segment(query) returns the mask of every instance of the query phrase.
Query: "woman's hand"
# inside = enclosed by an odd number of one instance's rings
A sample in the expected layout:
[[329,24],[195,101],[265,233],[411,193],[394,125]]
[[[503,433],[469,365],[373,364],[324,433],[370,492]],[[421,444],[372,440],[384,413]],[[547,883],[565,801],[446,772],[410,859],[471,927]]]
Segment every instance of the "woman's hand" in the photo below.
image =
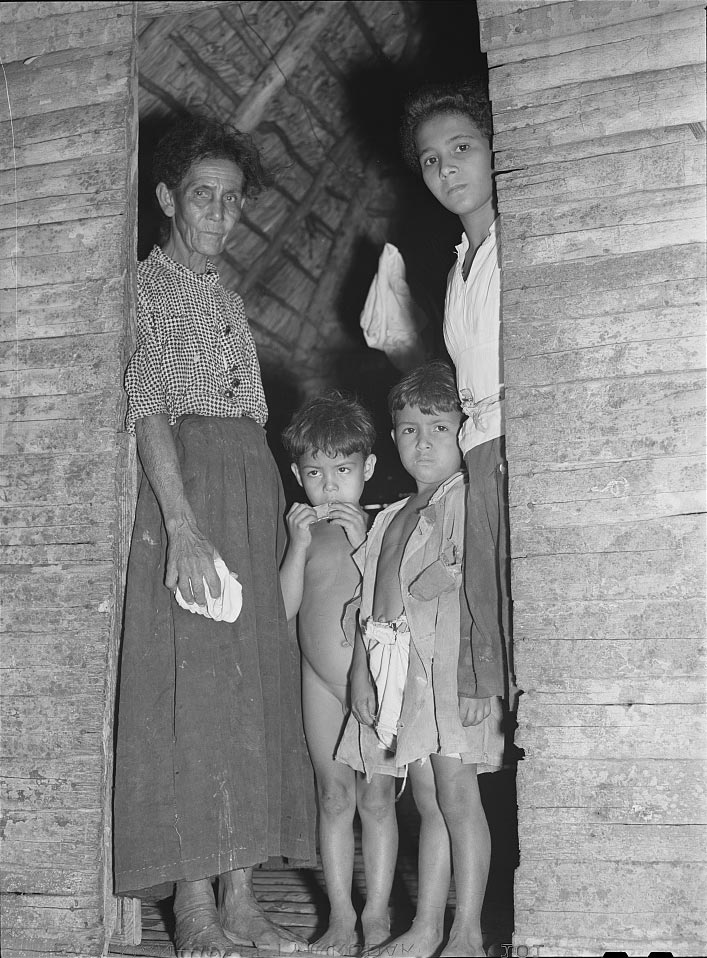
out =
[[193,601],[202,606],[206,604],[205,580],[212,599],[221,595],[221,583],[214,565],[214,560],[220,556],[209,540],[200,532],[192,516],[184,516],[181,520],[168,523],[168,536],[167,559],[165,586],[174,592],[178,587],[184,600],[189,604]]
[[329,509],[329,521],[342,527],[346,535],[354,549],[358,548],[365,539],[367,534],[368,520],[367,513],[357,504],[345,502],[331,502]]
[[159,503],[164,519],[168,540],[165,586],[173,592],[178,586],[186,603],[195,601],[200,605],[206,605],[204,578],[213,598],[220,596],[221,584],[213,562],[219,555],[213,545],[200,531],[185,493],[173,434],[166,414],[157,414],[138,419],[135,425],[138,450],[142,465]]

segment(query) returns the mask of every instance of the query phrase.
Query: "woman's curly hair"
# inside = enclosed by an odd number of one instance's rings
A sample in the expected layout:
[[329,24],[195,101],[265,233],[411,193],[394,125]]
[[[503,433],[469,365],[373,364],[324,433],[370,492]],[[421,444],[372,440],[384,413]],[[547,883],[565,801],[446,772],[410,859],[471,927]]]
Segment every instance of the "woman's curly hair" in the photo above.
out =
[[480,80],[469,80],[461,83],[428,85],[411,94],[405,102],[401,126],[401,142],[403,158],[411,169],[419,171],[419,165],[415,139],[416,132],[422,122],[433,116],[452,114],[460,114],[468,117],[482,134],[490,140],[492,136],[492,118],[490,104],[486,87]]
[[232,126],[210,118],[194,116],[178,121],[159,140],[153,158],[152,170],[154,186],[162,182],[171,190],[179,188],[194,162],[208,158],[229,160],[236,164],[243,174],[243,196],[253,199],[271,183],[271,177],[264,169],[259,152],[251,137]]

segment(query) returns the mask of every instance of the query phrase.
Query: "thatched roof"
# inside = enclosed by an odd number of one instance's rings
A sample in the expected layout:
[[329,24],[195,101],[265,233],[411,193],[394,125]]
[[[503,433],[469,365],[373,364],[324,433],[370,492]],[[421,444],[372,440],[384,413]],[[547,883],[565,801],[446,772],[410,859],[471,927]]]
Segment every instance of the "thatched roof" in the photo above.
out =
[[[336,357],[362,346],[358,317],[383,244],[398,232],[401,209],[410,205],[408,193],[415,179],[404,172],[396,147],[400,95],[422,53],[419,48],[428,4],[395,0],[315,0],[311,2],[184,3],[184,15],[153,16],[163,4],[139,4],[139,99],[141,151],[145,165],[155,138],[168,119],[192,113],[214,115],[252,133],[275,180],[275,186],[246,208],[243,220],[219,265],[224,282],[243,294],[264,368],[293,371],[299,393],[336,381]],[[442,293],[440,285],[451,252],[447,246],[435,272],[435,256],[422,256],[437,279],[419,281],[417,295],[432,319],[438,320]],[[146,164],[142,171],[140,254],[145,255],[154,241],[154,226],[144,214],[152,189]],[[383,361],[380,354],[369,358],[374,364]]]

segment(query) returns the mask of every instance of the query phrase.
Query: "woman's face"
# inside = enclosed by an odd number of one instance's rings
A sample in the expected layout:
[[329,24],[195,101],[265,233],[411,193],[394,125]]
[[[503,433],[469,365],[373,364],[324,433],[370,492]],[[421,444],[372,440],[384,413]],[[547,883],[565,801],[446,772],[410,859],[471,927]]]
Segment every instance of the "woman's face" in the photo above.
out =
[[214,257],[222,252],[232,231],[240,219],[243,202],[243,173],[233,161],[220,158],[204,158],[194,162],[179,187],[170,190],[163,182],[157,186],[157,196],[163,211],[171,220],[171,233],[164,250],[174,260],[198,272],[204,272],[207,257]]
[[445,208],[461,217],[477,214],[487,207],[491,208],[493,200],[493,157],[488,139],[476,126],[470,118],[460,113],[434,115],[421,123],[416,132],[415,139],[423,180],[430,191]]

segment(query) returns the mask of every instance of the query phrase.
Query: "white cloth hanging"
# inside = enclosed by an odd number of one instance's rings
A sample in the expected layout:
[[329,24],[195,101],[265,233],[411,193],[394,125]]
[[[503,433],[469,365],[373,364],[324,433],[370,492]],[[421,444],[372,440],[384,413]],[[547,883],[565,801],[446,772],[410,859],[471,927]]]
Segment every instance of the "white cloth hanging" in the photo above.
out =
[[425,360],[425,350],[419,333],[428,323],[424,314],[414,301],[407,283],[404,259],[394,244],[386,243],[379,258],[378,270],[371,284],[360,319],[360,323],[367,345],[384,352],[399,371],[407,371]]

